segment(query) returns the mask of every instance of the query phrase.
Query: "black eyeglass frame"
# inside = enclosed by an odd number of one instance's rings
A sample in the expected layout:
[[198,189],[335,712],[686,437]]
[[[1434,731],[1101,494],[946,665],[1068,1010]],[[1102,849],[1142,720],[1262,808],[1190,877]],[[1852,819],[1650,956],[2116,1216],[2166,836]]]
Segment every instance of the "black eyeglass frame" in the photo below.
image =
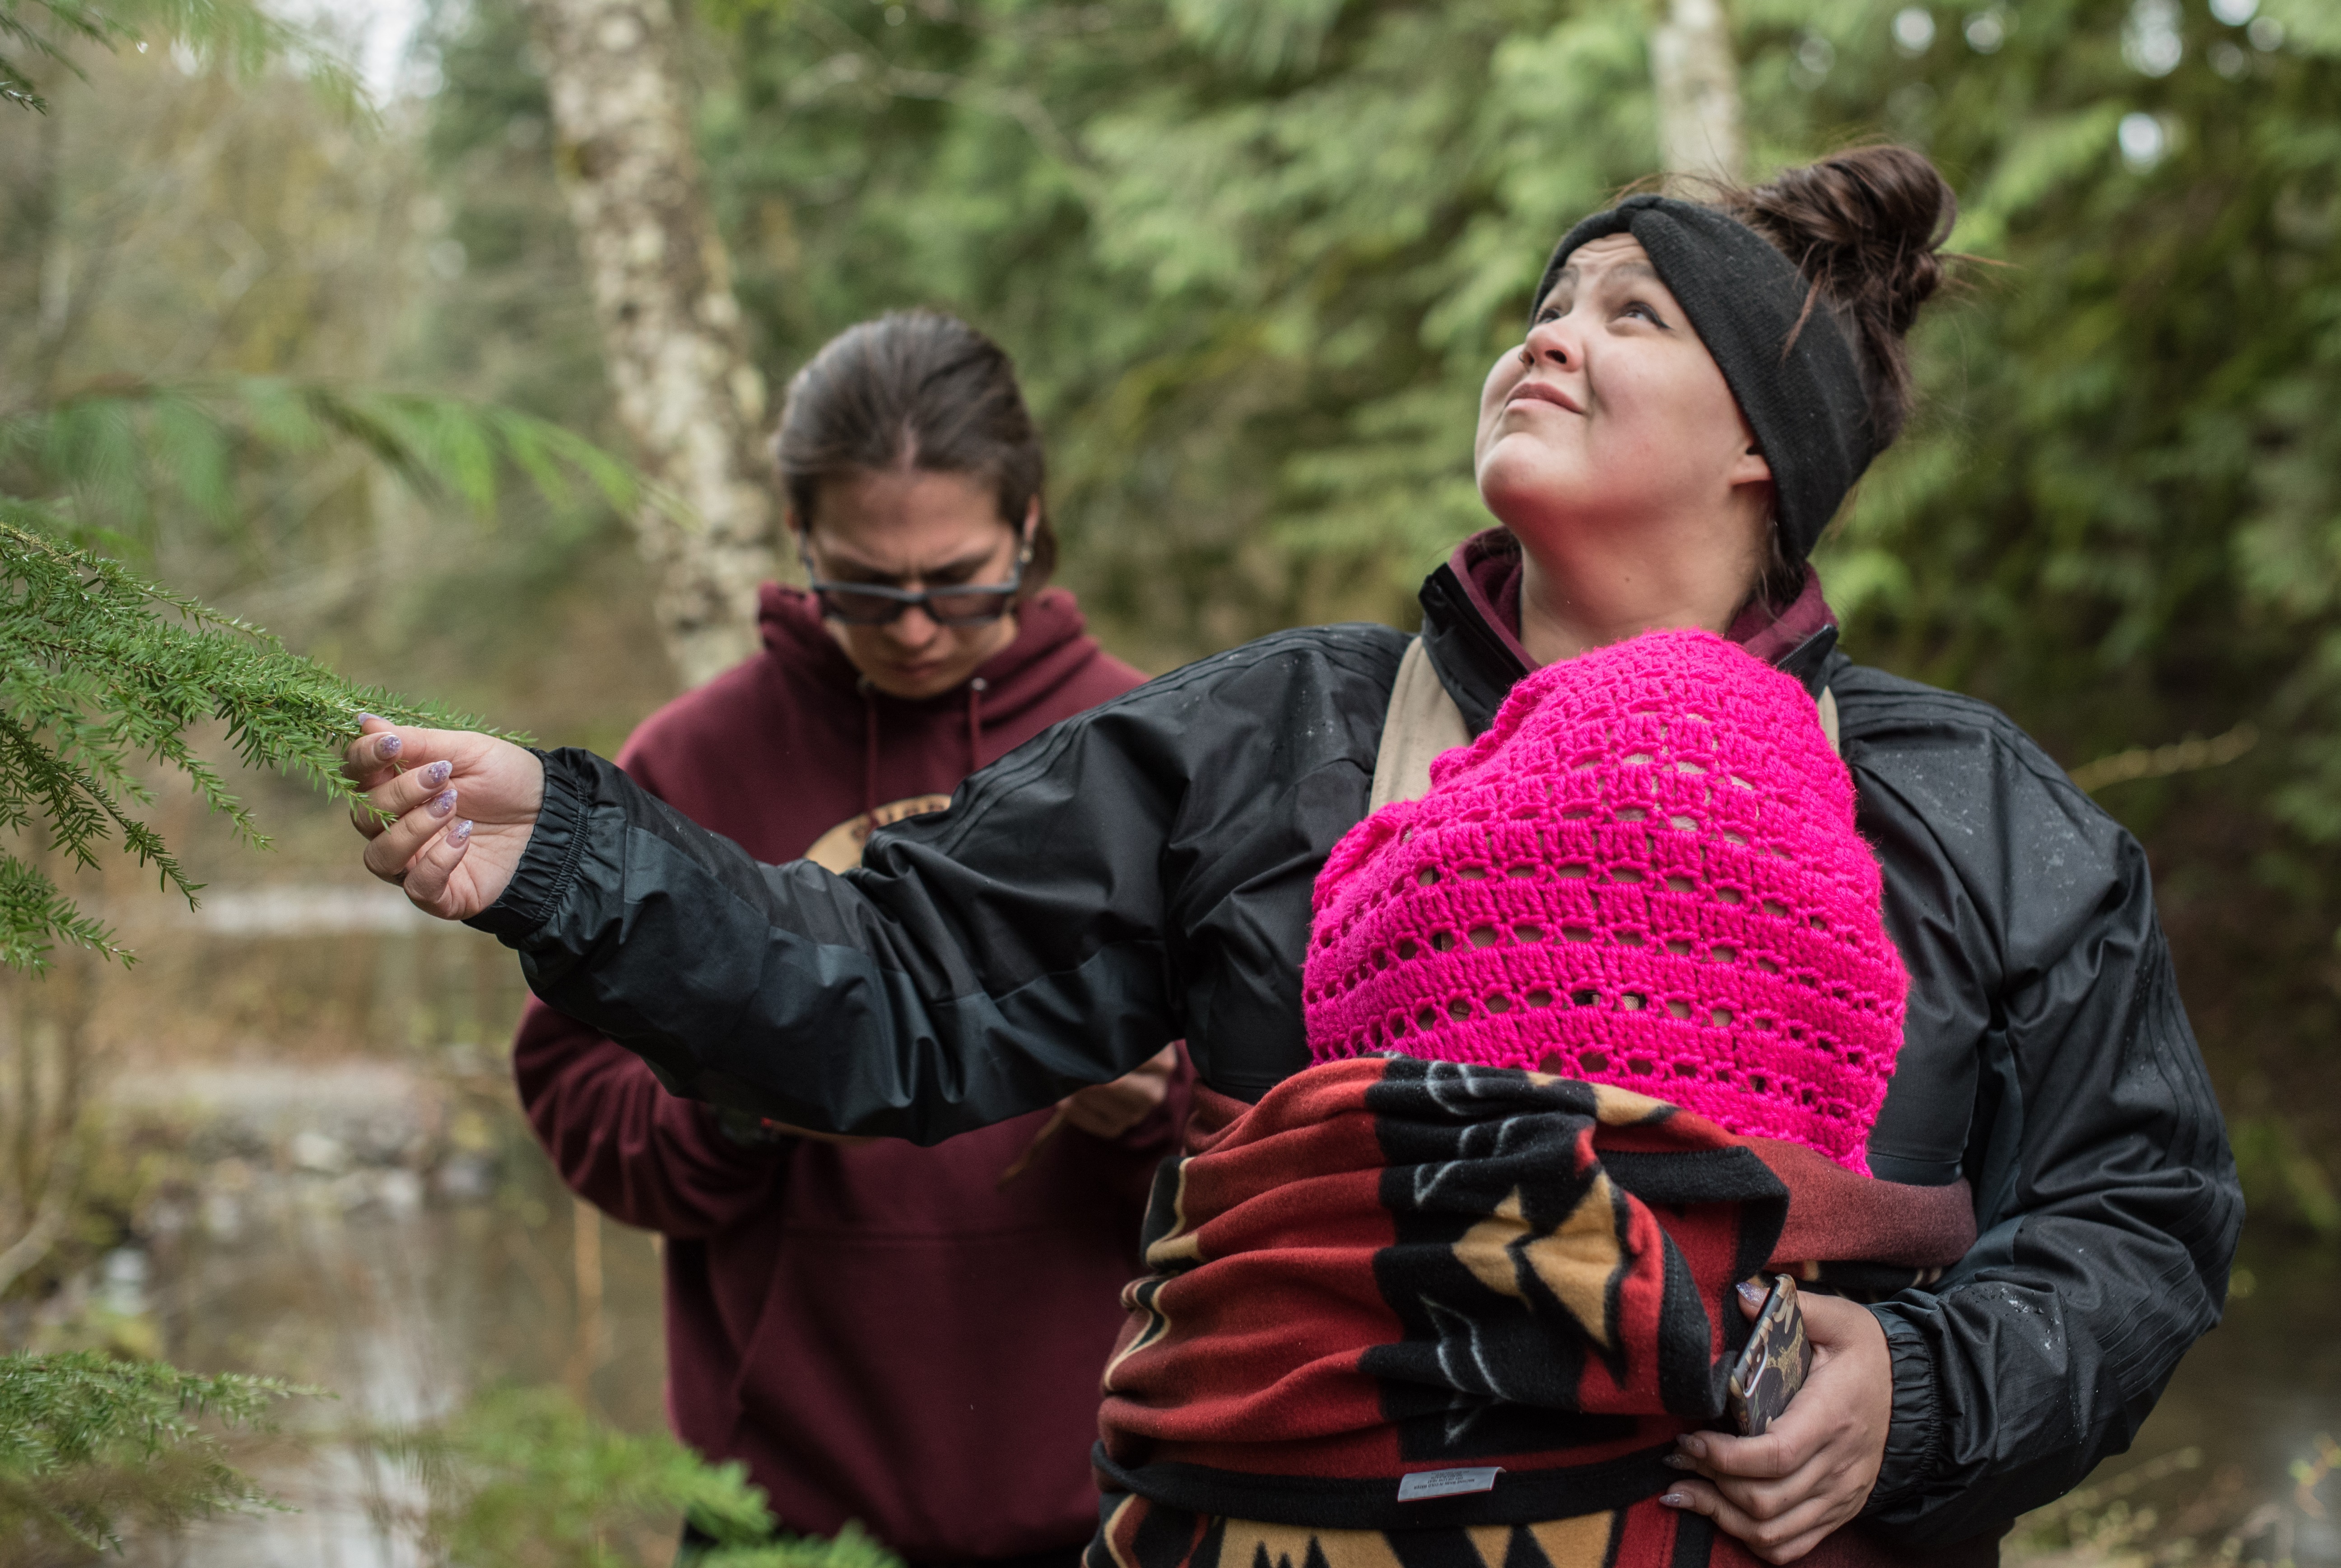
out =
[[[960,584],[909,590],[874,584],[842,583],[822,580],[817,575],[809,550],[801,534],[798,552],[807,575],[807,584],[826,614],[852,625],[890,625],[913,606],[922,608],[938,624],[955,627],[984,624],[998,621],[1011,609],[1034,551],[1030,535],[1024,536],[1009,579],[1000,584]],[[890,606],[883,614],[851,614],[834,596],[852,594],[879,599]],[[971,614],[945,614],[939,610],[937,599],[969,595],[991,602]]]

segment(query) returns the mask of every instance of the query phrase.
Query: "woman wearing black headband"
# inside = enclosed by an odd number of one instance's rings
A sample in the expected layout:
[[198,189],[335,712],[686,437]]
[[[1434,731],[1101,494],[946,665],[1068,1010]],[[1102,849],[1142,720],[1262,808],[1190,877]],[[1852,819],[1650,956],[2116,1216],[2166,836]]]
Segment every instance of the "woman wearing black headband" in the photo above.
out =
[[[1256,1543],[1293,1558],[1423,1552],[1501,1568],[1577,1555],[1532,1523],[1664,1494],[1687,1511],[1659,1561],[1738,1561],[1705,1522],[1785,1563],[1828,1536],[1828,1561],[1991,1563],[2007,1525],[2127,1444],[2186,1347],[2216,1320],[2241,1206],[2216,1109],[2177,995],[2140,850],[1992,709],[1851,664],[1805,555],[1870,458],[1899,432],[1908,391],[1901,336],[1937,282],[1952,197],[1923,157],[1883,147],[1845,154],[1708,206],[1639,196],[1578,226],[1553,256],[1525,339],[1489,375],[1476,448],[1480,492],[1499,521],[1426,581],[1421,638],[1365,624],[1288,631],[1190,666],[1054,729],[967,782],[948,812],[878,834],[855,874],[765,865],[665,811],[599,757],[368,723],[348,763],[395,824],[368,831],[367,864],[433,914],[469,919],[513,945],[542,997],[639,1052],[679,1091],[802,1125],[933,1141],[1044,1105],[1188,1039],[1207,1129],[1306,1065],[1300,986],[1314,877],[1332,845],[1407,769],[1407,748],[1477,733],[1528,668],[1657,626],[1708,625],[1805,681],[1848,761],[1886,878],[1888,924],[1913,974],[1904,1050],[1868,1153],[1878,1178],[1917,1188],[1969,1183],[1980,1241],[1941,1277],[1872,1276],[1878,1304],[1808,1303],[1824,1363],[1771,1438],[1625,1455],[1565,1494],[1471,1465],[1470,1450],[1408,1427],[1406,1463],[1381,1475],[1295,1479],[1310,1503],[1249,1514],[1278,1527],[1352,1524]],[[1101,1477],[1161,1506],[1209,1513],[1213,1473],[1099,1454]],[[1094,1546],[1095,1565],[1210,1564],[1222,1544],[1203,1524]],[[434,816],[414,774],[392,767],[449,761],[457,805]],[[1468,1490],[1437,1498],[1403,1475],[1447,1466]]]

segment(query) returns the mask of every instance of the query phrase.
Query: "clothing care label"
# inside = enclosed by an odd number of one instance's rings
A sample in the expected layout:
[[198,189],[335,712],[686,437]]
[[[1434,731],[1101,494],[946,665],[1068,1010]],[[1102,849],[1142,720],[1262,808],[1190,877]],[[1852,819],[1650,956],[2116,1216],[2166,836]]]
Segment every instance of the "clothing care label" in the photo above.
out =
[[1502,1467],[1474,1467],[1409,1473],[1400,1479],[1397,1495],[1400,1502],[1417,1501],[1492,1491]]

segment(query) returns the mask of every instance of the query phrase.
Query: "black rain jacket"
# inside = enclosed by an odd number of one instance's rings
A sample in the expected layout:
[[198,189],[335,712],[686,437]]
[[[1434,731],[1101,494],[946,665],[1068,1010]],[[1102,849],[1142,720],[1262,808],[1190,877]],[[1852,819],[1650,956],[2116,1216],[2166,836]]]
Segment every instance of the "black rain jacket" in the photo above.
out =
[[[857,872],[762,864],[669,809],[590,753],[548,753],[544,809],[509,890],[473,923],[514,946],[539,996],[642,1054],[678,1092],[816,1128],[932,1141],[1047,1105],[1077,1086],[1114,1078],[1183,1035],[1203,1084],[1248,1101],[1307,1064],[1300,982],[1315,876],[1335,842],[1362,816],[1405,635],[1378,624],[1283,632],[1193,664],[1057,725],[964,783],[948,810],[877,834]],[[2218,1321],[2243,1207],[2219,1114],[2176,989],[2142,850],[2015,725],[1988,705],[1851,664],[1827,630],[1780,662],[1815,691],[1834,689],[1863,831],[1884,864],[1887,924],[1911,973],[1906,1041],[1868,1153],[1879,1177],[1918,1183],[1972,1183],[1980,1240],[1934,1291],[1907,1291],[1877,1307],[1894,1358],[1894,1424],[1866,1517],[1890,1539],[1929,1547],[1996,1533],[2127,1446],[2189,1344]],[[1434,666],[1476,733],[1524,670],[1444,566],[1426,583],[1424,634]]]

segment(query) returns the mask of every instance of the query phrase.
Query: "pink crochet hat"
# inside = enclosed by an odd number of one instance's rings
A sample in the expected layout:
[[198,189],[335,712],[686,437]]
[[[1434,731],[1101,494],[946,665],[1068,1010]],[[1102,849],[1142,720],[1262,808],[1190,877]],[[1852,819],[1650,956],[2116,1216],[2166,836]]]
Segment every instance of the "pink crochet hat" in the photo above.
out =
[[1420,1058],[1536,1068],[1629,1088],[1704,1115],[1737,1134],[1797,1142],[1866,1176],[1866,1147],[1902,1039],[1907,974],[1881,923],[1881,873],[1855,826],[1854,790],[1801,685],[1711,633],[1652,633],[1541,669],[1517,685],[1482,737],[1434,761],[1429,795],[1378,811],[1340,841],[1316,883],[1314,931],[1304,973],[1306,1033],[1317,1063],[1391,1049]]

